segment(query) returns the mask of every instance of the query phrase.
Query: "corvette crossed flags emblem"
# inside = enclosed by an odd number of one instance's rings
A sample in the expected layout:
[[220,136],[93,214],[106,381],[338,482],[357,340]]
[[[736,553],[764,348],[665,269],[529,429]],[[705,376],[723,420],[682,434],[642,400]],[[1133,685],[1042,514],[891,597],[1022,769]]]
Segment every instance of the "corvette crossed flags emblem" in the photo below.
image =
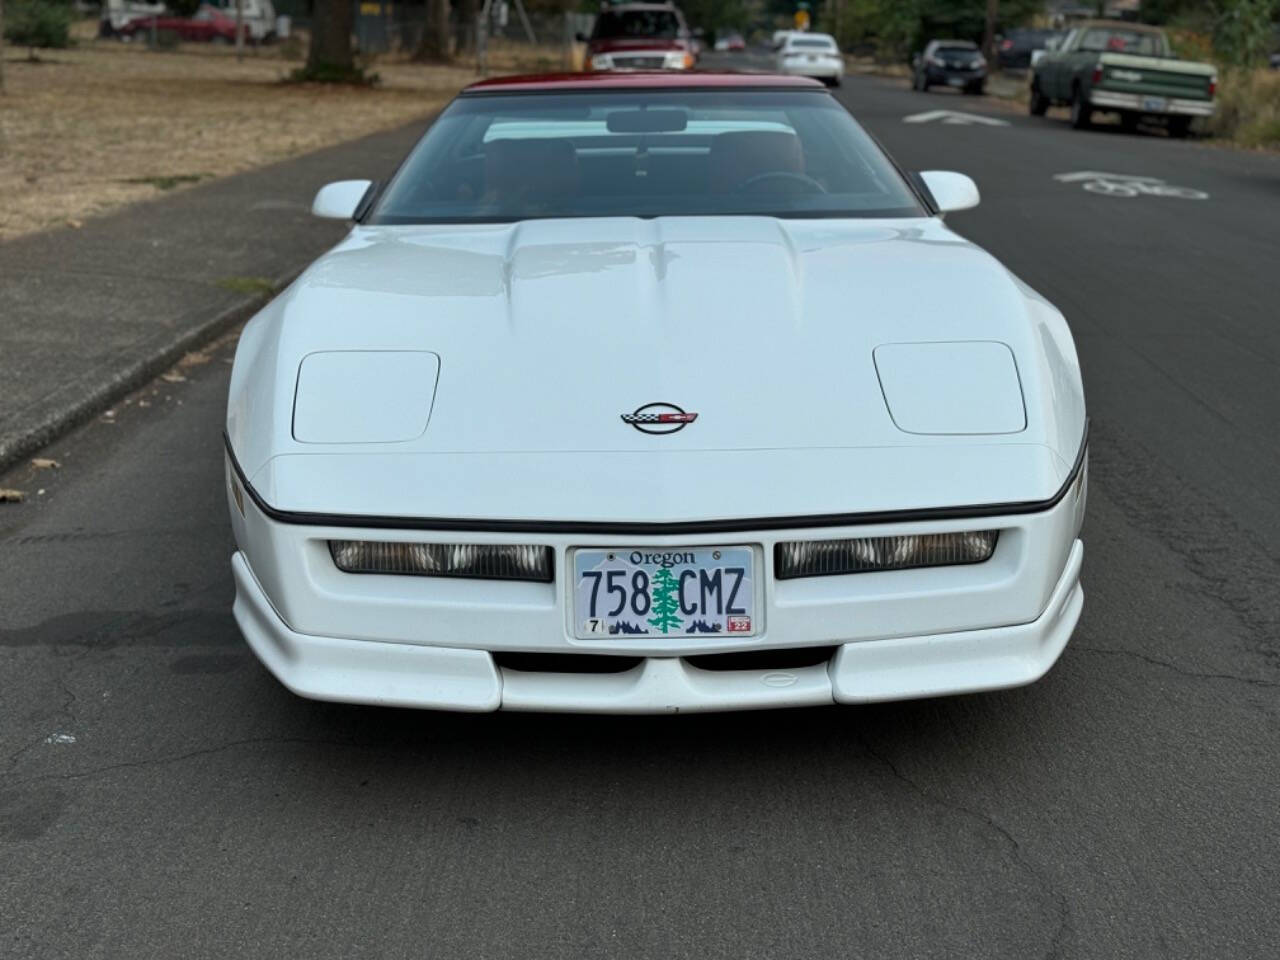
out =
[[663,403],[651,403],[640,407],[630,414],[621,414],[621,420],[642,432],[652,434],[664,434],[677,432],[697,419],[698,413],[688,412],[675,405]]

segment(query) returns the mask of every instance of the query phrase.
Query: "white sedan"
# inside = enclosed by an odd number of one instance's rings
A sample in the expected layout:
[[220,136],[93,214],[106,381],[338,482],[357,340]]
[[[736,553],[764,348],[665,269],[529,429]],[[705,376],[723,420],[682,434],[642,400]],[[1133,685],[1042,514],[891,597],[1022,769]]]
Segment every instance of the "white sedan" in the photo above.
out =
[[653,74],[491,80],[469,88],[442,113],[387,184],[341,181],[318,192],[314,213],[355,221],[350,233],[245,327],[232,372],[225,440],[238,626],[265,666],[298,695],[326,700],[474,711],[683,712],[876,701],[995,689],[1032,683],[1056,662],[1080,617],[1087,422],[1076,353],[1063,315],[985,252],[949,230],[941,215],[977,204],[975,183],[959,173],[902,174],[844,108],[816,82],[789,77]]
[[798,32],[788,33],[775,54],[777,71],[781,74],[816,78],[833,86],[839,86],[844,74],[844,61],[834,38],[829,35]]

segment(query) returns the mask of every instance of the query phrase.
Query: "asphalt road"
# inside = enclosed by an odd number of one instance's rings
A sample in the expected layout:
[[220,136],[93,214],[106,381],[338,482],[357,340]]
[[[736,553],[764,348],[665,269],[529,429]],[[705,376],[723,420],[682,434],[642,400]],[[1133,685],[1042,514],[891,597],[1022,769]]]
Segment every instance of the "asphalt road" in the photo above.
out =
[[[1074,133],[1061,118],[1033,120],[988,102],[851,78],[839,95],[907,168],[961,169],[980,183],[984,204],[951,220],[1063,308],[1077,334],[1093,421],[1084,621],[1060,663],[1039,685],[997,694],[861,708],[674,718],[462,716],[312,704],[284,692],[245,649],[233,623],[219,438],[231,343],[50,448],[61,470],[22,469],[0,481],[32,492],[29,503],[0,506],[0,957],[724,957],[1269,957],[1280,940],[1280,630],[1280,431],[1278,299],[1280,159],[1116,132]],[[1155,177],[1209,194],[1207,199],[1102,197],[1053,176],[1080,170]],[[967,109],[1010,121],[1008,126],[902,122],[905,115],[933,109]]]

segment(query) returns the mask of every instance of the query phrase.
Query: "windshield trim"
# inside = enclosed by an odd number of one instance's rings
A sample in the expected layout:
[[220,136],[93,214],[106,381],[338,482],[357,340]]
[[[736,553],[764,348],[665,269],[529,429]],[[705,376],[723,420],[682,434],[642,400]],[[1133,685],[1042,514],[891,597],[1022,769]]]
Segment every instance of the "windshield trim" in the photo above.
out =
[[684,92],[739,93],[764,92],[801,93],[831,97],[831,91],[818,84],[786,85],[765,81],[759,84],[735,84],[731,86],[719,86],[702,83],[656,83],[652,85],[602,85],[598,87],[570,87],[556,88],[531,86],[527,88],[517,85],[468,88],[459,93],[456,99],[471,99],[487,97],[542,96],[555,95],[592,96],[615,96],[634,93],[679,93]]
[[[535,216],[447,217],[426,218],[382,214],[376,222],[362,224],[371,227],[458,225],[492,225],[557,220],[604,220],[627,219],[645,220],[664,219],[753,218],[788,220],[894,220],[927,219],[931,216],[930,207],[921,197],[920,208],[888,208],[871,211],[781,211],[693,213],[682,211],[650,213],[588,214],[577,213],[559,214],[539,214]],[[914,184],[910,184],[915,195]]]

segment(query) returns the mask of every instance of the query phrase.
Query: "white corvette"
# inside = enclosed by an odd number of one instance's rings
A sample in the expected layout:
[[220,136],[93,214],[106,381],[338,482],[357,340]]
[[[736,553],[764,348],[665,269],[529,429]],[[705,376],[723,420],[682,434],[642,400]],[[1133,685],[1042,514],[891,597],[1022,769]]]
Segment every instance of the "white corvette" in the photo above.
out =
[[1076,353],[1062,314],[980,249],[948,230],[940,214],[978,203],[974,182],[956,173],[901,174],[841,105],[813,80],[767,76],[626,74],[491,81],[472,86],[444,111],[387,185],[343,181],[320,190],[314,212],[356,221],[351,233],[245,327],[232,373],[226,435],[237,621],[256,654],[287,687],[308,698],[445,709],[670,712],[865,702],[1011,687],[1037,680],[1059,657],[1080,615],[1087,420]]

